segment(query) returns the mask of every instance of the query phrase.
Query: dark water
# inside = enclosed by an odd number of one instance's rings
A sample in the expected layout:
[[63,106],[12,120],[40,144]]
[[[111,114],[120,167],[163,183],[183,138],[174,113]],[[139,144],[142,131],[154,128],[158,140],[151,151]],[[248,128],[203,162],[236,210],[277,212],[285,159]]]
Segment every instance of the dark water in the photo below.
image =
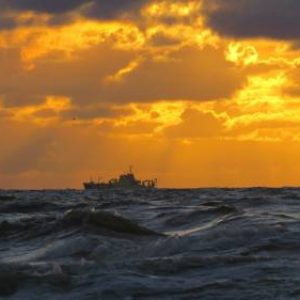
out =
[[0,299],[88,299],[229,299],[300,299],[300,190],[292,189],[203,189],[197,190],[110,191],[102,192],[63,191],[21,192],[0,192]]

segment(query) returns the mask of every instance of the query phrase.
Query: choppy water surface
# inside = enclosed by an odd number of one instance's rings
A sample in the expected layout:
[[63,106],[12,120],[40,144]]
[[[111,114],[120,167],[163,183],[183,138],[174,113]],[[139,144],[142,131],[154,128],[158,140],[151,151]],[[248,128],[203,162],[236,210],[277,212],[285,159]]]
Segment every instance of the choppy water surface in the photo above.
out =
[[90,299],[243,299],[300,299],[300,189],[201,189],[199,190],[97,191],[92,192],[72,191],[0,191],[0,299]]

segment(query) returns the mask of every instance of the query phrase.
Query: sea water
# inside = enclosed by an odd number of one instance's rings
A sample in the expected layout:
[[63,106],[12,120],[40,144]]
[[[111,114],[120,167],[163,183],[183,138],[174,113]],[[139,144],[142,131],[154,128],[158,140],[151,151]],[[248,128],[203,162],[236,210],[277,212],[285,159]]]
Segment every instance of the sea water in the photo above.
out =
[[99,299],[229,299],[300,299],[300,190],[254,188],[250,189],[208,189],[174,190],[170,189],[83,191],[70,190],[52,191],[0,191],[0,299],[60,300]]

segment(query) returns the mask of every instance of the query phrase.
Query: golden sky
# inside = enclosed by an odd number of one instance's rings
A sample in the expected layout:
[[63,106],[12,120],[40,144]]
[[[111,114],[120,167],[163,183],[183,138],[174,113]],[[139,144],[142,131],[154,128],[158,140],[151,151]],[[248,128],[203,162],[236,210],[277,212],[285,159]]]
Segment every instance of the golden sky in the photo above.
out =
[[179,1],[161,0],[68,0],[0,0],[0,132],[1,136],[0,159],[0,188],[51,188],[80,187],[82,182],[90,177],[108,179],[117,175],[131,165],[135,167],[136,175],[141,178],[158,177],[160,187],[263,186],[275,186],[300,185],[300,4],[292,0],[183,0]]

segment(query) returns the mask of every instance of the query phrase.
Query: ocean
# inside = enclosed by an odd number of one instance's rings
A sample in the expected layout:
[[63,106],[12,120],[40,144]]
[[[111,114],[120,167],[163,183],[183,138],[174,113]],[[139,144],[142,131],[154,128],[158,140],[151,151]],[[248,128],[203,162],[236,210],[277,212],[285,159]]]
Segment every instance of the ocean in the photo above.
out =
[[300,299],[300,190],[289,188],[278,189],[255,188],[251,189],[197,189],[177,190],[173,189],[84,191],[70,190],[44,191],[0,191],[0,299],[61,300],[125,299],[188,299],[215,300],[296,299]]

